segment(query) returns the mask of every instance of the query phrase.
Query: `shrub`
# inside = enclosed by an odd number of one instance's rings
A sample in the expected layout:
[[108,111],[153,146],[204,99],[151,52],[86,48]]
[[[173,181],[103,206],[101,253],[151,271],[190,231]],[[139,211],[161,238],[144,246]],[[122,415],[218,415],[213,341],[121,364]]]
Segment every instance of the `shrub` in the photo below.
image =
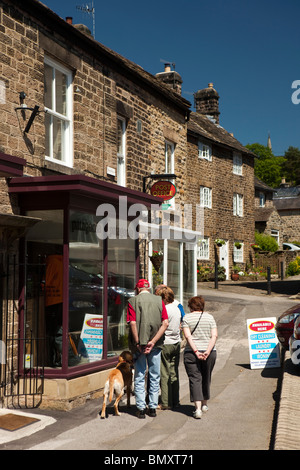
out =
[[290,262],[287,268],[286,274],[289,276],[293,276],[299,274],[300,272],[300,266],[297,261],[297,258],[299,258],[298,256],[295,261]]
[[272,236],[257,232],[255,232],[255,243],[260,246],[261,250],[263,251],[276,252],[278,249],[278,245],[276,241]]
[[[205,266],[198,265],[197,274],[197,278],[198,282],[209,281],[213,281],[215,278],[214,266],[213,268],[210,264]],[[226,279],[225,272],[225,268],[219,265],[218,268],[218,280],[222,281]]]

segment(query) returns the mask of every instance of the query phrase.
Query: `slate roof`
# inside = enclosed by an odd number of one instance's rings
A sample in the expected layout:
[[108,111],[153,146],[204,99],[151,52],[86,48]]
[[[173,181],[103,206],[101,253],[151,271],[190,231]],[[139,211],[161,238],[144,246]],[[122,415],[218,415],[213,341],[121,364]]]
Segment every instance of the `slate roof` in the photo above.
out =
[[300,194],[300,186],[291,187],[287,187],[281,186],[283,187],[276,188],[274,196],[274,198],[291,198],[298,197]]
[[275,198],[273,199],[274,205],[277,210],[277,211],[292,210],[299,210],[300,208],[300,197],[295,197],[291,198]]
[[255,219],[255,222],[264,222],[268,221],[271,215],[274,211],[274,208],[272,207],[270,208],[256,208],[255,211],[254,215]]
[[201,136],[209,140],[213,143],[228,147],[235,150],[245,153],[251,156],[255,157],[255,154],[245,147],[227,131],[219,124],[216,123],[209,117],[196,112],[192,112],[188,124],[188,132],[193,134],[197,136]]
[[276,190],[273,188],[269,186],[265,183],[255,176],[254,179],[255,190],[256,189],[261,190],[266,192],[275,193]]
[[277,187],[273,198],[274,204],[278,211],[291,210],[300,210],[300,186],[296,186],[292,187],[282,185],[278,189]]
[[85,34],[73,25],[68,23],[40,1],[36,0],[15,0],[11,3],[17,5],[23,10],[27,11],[31,16],[35,17],[44,24],[53,30],[55,37],[58,32],[71,43],[75,44],[80,48],[97,57],[110,67],[115,67],[117,71],[132,79],[137,79],[146,86],[150,87],[155,91],[171,101],[183,111],[188,114],[191,103],[181,96],[168,86],[138,65],[97,41],[92,36]]

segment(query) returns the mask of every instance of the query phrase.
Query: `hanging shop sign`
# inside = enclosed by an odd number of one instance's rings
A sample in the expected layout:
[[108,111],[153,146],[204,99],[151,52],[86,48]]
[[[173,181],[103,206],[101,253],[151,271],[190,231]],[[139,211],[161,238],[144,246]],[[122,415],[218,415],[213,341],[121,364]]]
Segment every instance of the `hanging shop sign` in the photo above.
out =
[[250,363],[251,369],[269,368],[276,367],[280,367],[280,352],[279,345],[275,329],[276,318],[270,318],[247,319],[248,338],[250,358]]
[[175,196],[176,192],[176,188],[174,184],[169,181],[157,181],[157,182],[153,184],[150,191],[152,196],[155,196],[160,198],[166,201],[171,199]]

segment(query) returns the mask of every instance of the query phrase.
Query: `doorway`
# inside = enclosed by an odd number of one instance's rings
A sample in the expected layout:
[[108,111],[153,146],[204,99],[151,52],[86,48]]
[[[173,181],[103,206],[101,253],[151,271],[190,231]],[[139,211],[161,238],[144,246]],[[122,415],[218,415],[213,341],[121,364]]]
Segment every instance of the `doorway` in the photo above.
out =
[[219,250],[219,262],[220,266],[224,267],[225,269],[226,280],[230,279],[229,278],[229,257],[228,248],[229,244],[227,240],[225,243],[225,244],[222,245]]

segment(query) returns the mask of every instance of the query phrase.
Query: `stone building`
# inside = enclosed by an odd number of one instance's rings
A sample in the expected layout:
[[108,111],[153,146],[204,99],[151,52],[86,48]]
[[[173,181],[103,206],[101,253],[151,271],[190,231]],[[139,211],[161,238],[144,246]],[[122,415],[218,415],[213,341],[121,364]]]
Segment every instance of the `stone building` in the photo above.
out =
[[[178,297],[194,295],[196,291],[195,272],[195,250],[184,250],[184,229],[168,243],[159,233],[156,237],[147,236],[140,240],[136,227],[137,207],[152,215],[151,207],[160,208],[162,198],[150,195],[151,182],[167,174],[176,176],[177,193],[168,210],[171,214],[175,206],[182,207],[186,183],[186,130],[191,104],[169,87],[137,65],[94,40],[86,28],[73,25],[70,17],[66,22],[37,0],[0,0],[0,197],[1,269],[6,274],[1,290],[2,301],[0,338],[6,349],[6,361],[1,367],[1,383],[0,398],[3,403],[21,401],[24,406],[40,405],[68,409],[91,396],[97,396],[102,388],[109,368],[115,365],[119,353],[128,346],[128,333],[126,323],[126,306],[139,275],[152,276],[152,267],[148,257],[161,241],[164,251],[163,280],[173,287]],[[162,216],[157,209],[154,213],[154,228],[160,228]],[[183,284],[183,276],[189,279],[189,286]],[[150,220],[146,217],[145,228]]]
[[276,188],[273,197],[274,206],[280,220],[280,239],[281,243],[288,242],[295,242],[299,243],[300,239],[299,233],[300,233],[300,186],[292,186],[283,179],[280,187]]
[[260,233],[265,233],[272,236],[277,240],[278,246],[282,246],[281,224],[280,217],[276,209],[274,202],[274,196],[275,190],[260,180],[255,176],[255,229]]
[[[195,93],[195,104],[196,112],[191,113],[188,125],[188,157],[189,161],[187,179],[188,194],[187,199],[200,206],[204,212],[204,235],[199,242],[198,255],[199,265],[213,265],[217,261],[225,270],[226,279],[229,279],[233,265],[237,265],[244,269],[250,260],[250,246],[254,241],[254,155],[237,141],[232,134],[226,131],[219,123],[219,95],[210,83],[208,87]],[[217,248],[216,239],[221,239],[223,244]]]
[[280,250],[284,242],[299,242],[300,218],[300,188],[291,186],[283,177],[280,187],[273,189],[255,177],[255,228],[258,232],[265,233],[274,237],[278,244]]
[[[177,298],[185,304],[188,297],[196,294],[197,241],[201,234],[200,257],[204,253],[214,260],[214,239],[223,237],[225,244],[218,254],[228,276],[235,241],[241,241],[242,250],[235,252],[235,262],[245,263],[254,232],[253,155],[219,125],[218,95],[211,85],[204,93],[198,93],[197,113],[191,113],[190,103],[181,96],[181,76],[169,67],[155,76],[95,40],[84,26],[72,24],[71,17],[65,21],[37,0],[0,0],[0,228],[1,238],[0,265],[2,270],[0,339],[5,346],[6,359],[0,366],[1,379],[0,400],[5,405],[17,402],[21,406],[48,406],[67,409],[100,394],[109,369],[115,365],[119,353],[129,345],[126,318],[127,299],[134,294],[134,286],[139,276],[147,276],[153,284],[163,282],[171,286]],[[170,199],[168,194],[151,193],[152,184],[162,180],[176,187],[176,195]],[[163,261],[157,272],[153,267],[150,256],[162,251]],[[205,222],[205,232],[197,229],[196,205],[201,206],[201,223]],[[192,207],[192,217],[184,211],[187,206]]]

